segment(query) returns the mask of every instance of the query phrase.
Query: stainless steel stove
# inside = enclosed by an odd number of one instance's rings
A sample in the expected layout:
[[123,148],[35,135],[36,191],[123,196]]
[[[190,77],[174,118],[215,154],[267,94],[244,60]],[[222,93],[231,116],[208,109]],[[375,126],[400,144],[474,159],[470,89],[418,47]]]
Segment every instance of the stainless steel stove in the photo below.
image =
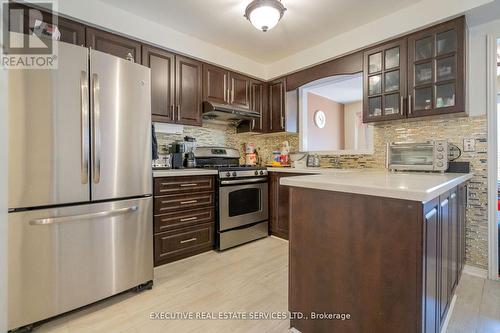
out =
[[239,165],[240,155],[238,150],[226,147],[197,147],[194,153],[198,167],[207,168],[215,168],[219,171],[218,176],[216,235],[216,245],[219,250],[223,250],[261,238],[268,236],[268,173],[265,167]]

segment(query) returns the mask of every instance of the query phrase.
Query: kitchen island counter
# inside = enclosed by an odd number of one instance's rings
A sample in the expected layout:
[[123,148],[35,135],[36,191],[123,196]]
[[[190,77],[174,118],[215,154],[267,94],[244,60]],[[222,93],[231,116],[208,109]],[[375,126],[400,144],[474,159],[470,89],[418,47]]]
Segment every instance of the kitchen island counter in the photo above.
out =
[[[371,333],[375,332],[394,333],[406,332],[410,333],[439,332],[450,315],[451,304],[465,261],[465,222],[467,199],[467,183],[472,174],[446,174],[398,173],[362,170],[364,171],[285,177],[279,183],[289,187],[289,312],[302,313],[303,317],[291,319],[291,326],[304,333],[341,332]],[[314,320],[317,313],[338,314],[350,314],[350,320]]]
[[288,186],[322,190],[360,194],[407,200],[425,202],[430,200],[438,196],[454,187],[471,179],[473,174],[432,173],[404,172],[393,172],[378,170],[371,171],[369,170],[345,170],[341,169],[336,172],[331,171],[314,175],[310,175],[282,178],[279,184]]

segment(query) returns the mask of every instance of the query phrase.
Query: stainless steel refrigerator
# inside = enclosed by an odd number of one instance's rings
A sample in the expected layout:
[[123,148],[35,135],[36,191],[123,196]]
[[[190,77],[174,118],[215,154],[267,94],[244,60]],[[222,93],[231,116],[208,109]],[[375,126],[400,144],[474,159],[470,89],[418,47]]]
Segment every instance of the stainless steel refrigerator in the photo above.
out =
[[143,66],[94,50],[61,42],[57,43],[59,68],[51,70],[10,70],[8,74],[9,114],[9,150],[8,321],[9,329],[21,327],[80,307],[153,280],[152,200],[150,92],[150,70]]

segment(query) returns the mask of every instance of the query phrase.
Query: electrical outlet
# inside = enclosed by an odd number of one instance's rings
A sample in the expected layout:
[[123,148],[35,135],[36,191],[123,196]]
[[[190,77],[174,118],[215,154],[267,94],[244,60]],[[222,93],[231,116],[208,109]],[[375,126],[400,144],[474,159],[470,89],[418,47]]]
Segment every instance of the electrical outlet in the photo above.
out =
[[466,152],[474,152],[475,150],[475,139],[473,138],[467,138],[463,140],[463,151]]

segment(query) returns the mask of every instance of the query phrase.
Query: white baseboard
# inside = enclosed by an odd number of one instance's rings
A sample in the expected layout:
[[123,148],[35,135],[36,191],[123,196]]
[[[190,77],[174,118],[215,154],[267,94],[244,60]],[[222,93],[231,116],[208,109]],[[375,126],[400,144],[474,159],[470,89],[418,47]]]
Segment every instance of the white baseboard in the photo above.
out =
[[270,237],[275,239],[280,240],[287,243],[290,242],[288,240],[277,237],[273,235],[270,235]]
[[457,298],[457,297],[456,293],[453,297],[448,310],[445,320],[441,329],[441,333],[446,333],[454,308]]
[[485,269],[479,268],[474,266],[466,265],[465,265],[463,269],[463,273],[474,276],[486,279],[488,278],[488,271]]

